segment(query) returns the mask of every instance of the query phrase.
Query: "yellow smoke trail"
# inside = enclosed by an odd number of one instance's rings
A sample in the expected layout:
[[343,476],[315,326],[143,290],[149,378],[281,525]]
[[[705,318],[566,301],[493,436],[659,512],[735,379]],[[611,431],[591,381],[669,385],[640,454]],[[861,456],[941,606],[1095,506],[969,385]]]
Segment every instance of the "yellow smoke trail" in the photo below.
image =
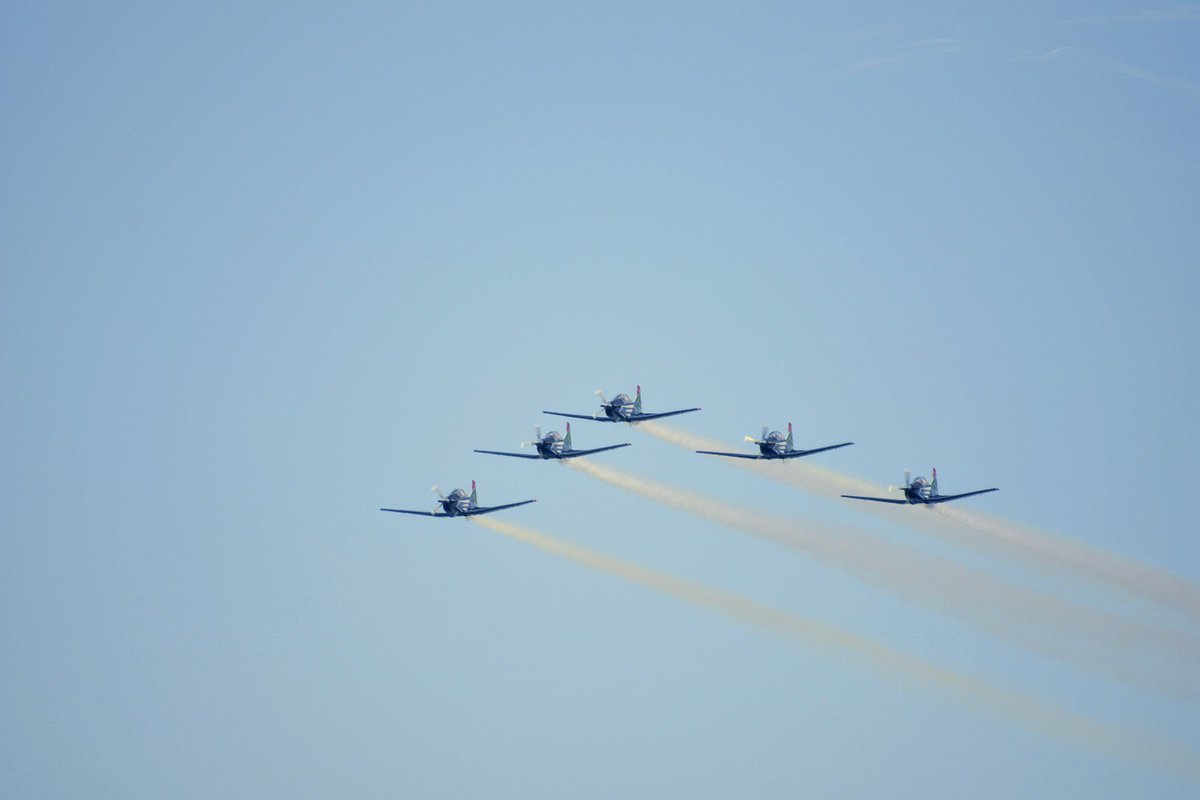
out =
[[[1125,619],[1026,588],[1013,586],[991,575],[911,549],[885,539],[870,537],[854,528],[822,522],[820,529],[741,508],[580,458],[566,463],[572,468],[627,491],[736,529],[792,547],[830,566],[845,570],[864,582],[921,605],[965,621],[1035,652],[1066,660],[1080,668],[1186,698],[1200,697],[1200,689],[1192,665],[1200,655],[1200,641],[1179,632],[1144,628]],[[1149,653],[1164,659],[1147,659]]]
[[[1200,621],[1200,587],[1174,574],[1107,553],[1057,535],[1024,527],[977,511],[947,504],[931,509],[903,509],[882,504],[860,503],[860,510],[903,522],[916,528],[948,538],[957,543],[967,543],[999,551],[1040,567],[1051,566],[1068,569],[1133,595],[1151,600],[1162,606],[1187,613],[1196,621]],[[821,466],[796,460],[781,463],[726,459],[729,463],[779,483],[828,497],[844,494],[879,495],[881,487]],[[727,445],[654,422],[637,424],[639,429],[661,440],[689,450],[730,450]]]
[[855,660],[887,680],[902,679],[925,690],[940,690],[972,708],[1075,745],[1169,771],[1200,781],[1200,767],[1196,755],[1175,742],[1095,722],[1021,693],[992,686],[984,681],[960,674],[890,648],[882,644],[789,612],[762,605],[739,595],[693,583],[668,574],[608,556],[508,523],[484,517],[471,517],[472,521],[490,530],[577,563],[671,595],[679,599],[789,637],[800,643]]

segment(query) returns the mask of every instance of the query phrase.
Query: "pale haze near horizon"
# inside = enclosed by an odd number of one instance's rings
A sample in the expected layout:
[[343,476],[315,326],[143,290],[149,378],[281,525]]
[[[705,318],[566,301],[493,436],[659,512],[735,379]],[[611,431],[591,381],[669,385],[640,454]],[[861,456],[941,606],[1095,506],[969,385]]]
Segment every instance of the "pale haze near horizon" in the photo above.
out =
[[[798,446],[857,443],[812,459],[880,486],[938,467],[943,492],[1000,486],[971,507],[1198,581],[1192,482],[1200,469],[1197,412],[1198,7],[1062,4],[1023,11],[660,4],[604,7],[358,4],[336,9],[10,6],[0,13],[3,113],[0,328],[5,491],[0,496],[0,793],[10,797],[407,796],[561,797],[1192,796],[1196,787],[1177,776],[1066,745],[888,680],[865,668],[502,539],[467,523],[379,514],[379,506],[431,509],[430,487],[478,486],[483,504],[538,498],[504,520],[783,608],[1077,712],[1200,748],[1196,705],[1039,657],[773,545],[651,503],[556,465],[482,456],[563,424],[540,410],[595,411],[597,387],[612,395],[642,385],[648,410],[702,406],[670,424],[742,448],[741,436],[794,423]],[[804,495],[619,426],[574,422],[577,448],[632,441],[602,463],[772,514],[860,525],[887,538],[1038,584],[1008,563],[867,515],[840,498]],[[1128,608],[1096,586],[1050,585],[1109,607]]]

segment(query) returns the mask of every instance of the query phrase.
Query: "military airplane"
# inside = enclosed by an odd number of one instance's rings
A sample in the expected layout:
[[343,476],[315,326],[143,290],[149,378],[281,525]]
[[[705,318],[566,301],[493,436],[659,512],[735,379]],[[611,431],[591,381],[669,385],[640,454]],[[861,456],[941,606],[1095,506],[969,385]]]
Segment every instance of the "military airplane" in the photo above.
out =
[[755,439],[750,436],[743,437],[746,441],[758,446],[760,454],[747,454],[700,450],[696,453],[756,460],[765,459],[772,460],[791,459],[852,445],[853,441],[807,450],[799,450],[793,449],[793,436],[792,425],[789,421],[786,438],[780,431],[767,432],[767,428],[763,426],[761,439]]
[[642,411],[641,389],[639,384],[634,400],[624,393],[617,395],[610,403],[601,391],[597,389],[596,394],[600,399],[604,416],[575,414],[552,411],[542,411],[546,414],[597,421],[634,423],[667,417],[700,410],[700,408],[691,408],[666,412],[646,413]]
[[840,495],[844,498],[864,500],[895,504],[926,504],[931,505],[981,494],[997,491],[997,487],[951,495],[939,495],[938,488],[936,467],[932,471],[932,480],[928,481],[923,477],[918,477],[915,481],[910,481],[910,472],[905,470],[905,486],[889,488],[902,490],[905,496],[903,500],[897,499],[847,495]]
[[537,501],[532,499],[514,503],[488,507],[478,506],[477,501],[476,482],[472,480],[472,491],[469,496],[463,489],[456,488],[447,496],[442,494],[436,486],[432,489],[440,498],[438,504],[433,511],[421,511],[387,508],[380,508],[381,511],[436,517],[467,517],[485,514],[504,509],[525,505]]
[[574,450],[572,446],[570,423],[567,422],[565,437],[553,430],[543,438],[540,427],[535,427],[536,441],[522,443],[522,447],[531,444],[537,449],[537,454],[525,454],[485,450],[477,450],[473,452],[529,459],[569,459],[624,447],[630,443],[620,444],[585,450]]

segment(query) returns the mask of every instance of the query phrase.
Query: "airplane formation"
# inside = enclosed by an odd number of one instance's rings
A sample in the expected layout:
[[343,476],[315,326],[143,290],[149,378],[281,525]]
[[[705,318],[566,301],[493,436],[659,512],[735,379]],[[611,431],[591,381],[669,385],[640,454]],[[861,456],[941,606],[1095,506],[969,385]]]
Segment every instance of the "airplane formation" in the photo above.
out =
[[[623,393],[608,401],[600,390],[595,393],[601,400],[601,413],[590,415],[544,410],[544,414],[602,422],[624,422],[630,424],[698,411],[699,407],[662,412],[643,412],[640,384],[633,399]],[[736,453],[700,450],[695,452],[702,454],[756,460],[788,460],[853,445],[847,442],[805,450],[794,448],[792,424],[788,422],[786,436],[778,430],[769,432],[764,425],[760,439],[745,435],[745,441],[758,446],[758,453]],[[458,487],[446,496],[435,485],[432,491],[440,498],[432,511],[384,508],[380,511],[432,517],[470,517],[529,504],[537,501],[532,499],[492,506],[478,506],[476,484],[472,479],[470,495]],[[535,441],[522,443],[522,447],[533,446],[536,453],[517,453],[488,450],[474,450],[478,453],[526,459],[551,460],[566,460],[630,446],[625,443],[575,451],[572,445],[571,430],[568,421],[565,436],[553,430],[543,437],[540,427],[535,428]],[[999,490],[997,487],[950,495],[939,495],[936,467],[930,480],[922,477],[910,481],[910,472],[905,470],[905,485],[888,489],[904,491],[904,499],[846,495],[842,498],[905,505],[932,505]]]

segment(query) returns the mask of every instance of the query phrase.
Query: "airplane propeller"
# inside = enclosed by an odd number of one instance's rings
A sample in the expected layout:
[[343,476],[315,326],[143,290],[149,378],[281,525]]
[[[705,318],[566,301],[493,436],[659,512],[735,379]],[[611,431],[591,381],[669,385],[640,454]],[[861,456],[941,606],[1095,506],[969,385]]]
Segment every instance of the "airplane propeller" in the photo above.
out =
[[434,513],[438,513],[444,510],[444,506],[445,496],[437,485],[434,485],[430,490],[439,497],[439,501],[433,509]]
[[904,472],[905,481],[903,486],[889,485],[889,491],[896,490],[906,490],[911,487],[911,471],[907,469]]
[[768,426],[763,425],[762,429],[761,438],[757,440],[748,435],[744,436],[744,441],[754,444],[759,445],[765,444],[768,433]]
[[535,446],[542,442],[543,437],[540,425],[534,428],[536,437],[534,441],[523,441],[520,445],[522,449],[528,446]]

